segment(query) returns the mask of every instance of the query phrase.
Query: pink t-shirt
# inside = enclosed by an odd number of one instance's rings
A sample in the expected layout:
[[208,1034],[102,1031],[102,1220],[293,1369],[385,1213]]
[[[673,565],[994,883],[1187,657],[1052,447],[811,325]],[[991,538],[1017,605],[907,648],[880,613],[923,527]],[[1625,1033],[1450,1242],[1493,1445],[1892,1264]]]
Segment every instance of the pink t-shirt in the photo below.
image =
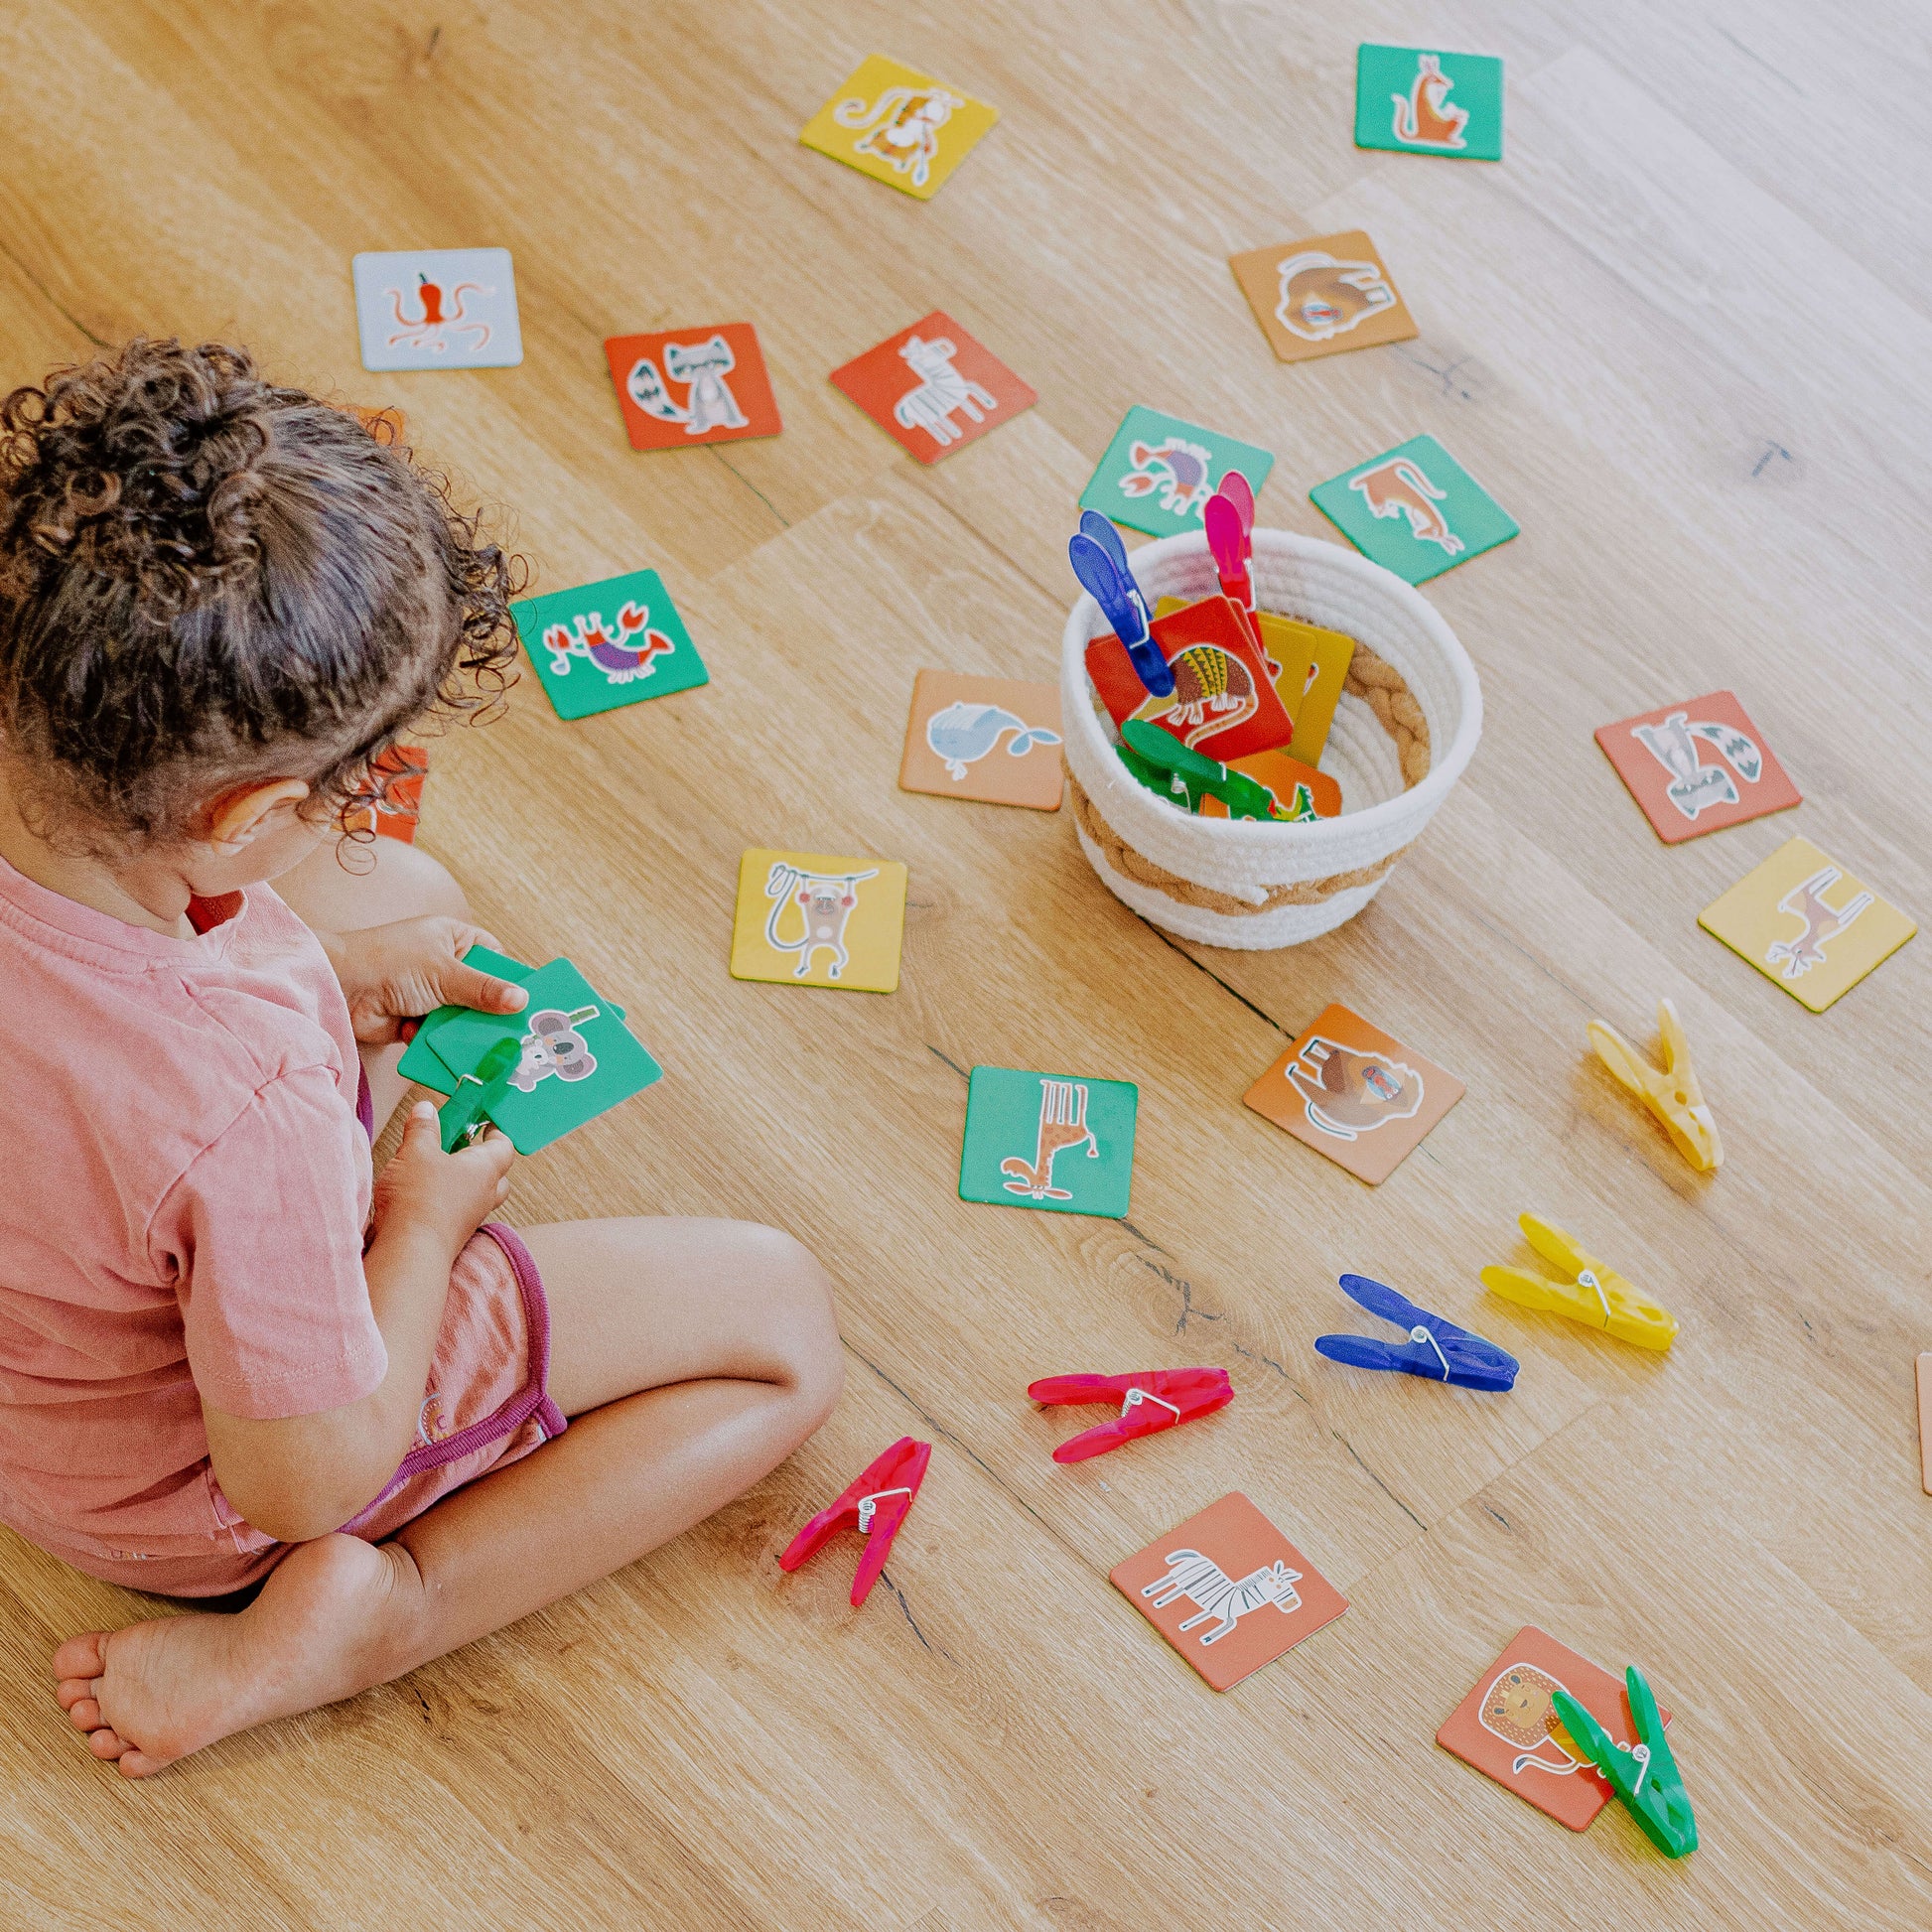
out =
[[197,1390],[221,1411],[256,1420],[312,1413],[360,1399],[381,1382],[387,1357],[372,1315],[360,1258],[371,1187],[370,1148],[355,1112],[360,1067],[345,999],[317,939],[266,886],[190,908],[201,935],[183,940],[127,924],[41,888],[0,860],[0,1056],[6,1069],[0,1127],[0,1519],[36,1542],[102,1555],[190,1556],[227,1541],[239,1519],[213,1482]]

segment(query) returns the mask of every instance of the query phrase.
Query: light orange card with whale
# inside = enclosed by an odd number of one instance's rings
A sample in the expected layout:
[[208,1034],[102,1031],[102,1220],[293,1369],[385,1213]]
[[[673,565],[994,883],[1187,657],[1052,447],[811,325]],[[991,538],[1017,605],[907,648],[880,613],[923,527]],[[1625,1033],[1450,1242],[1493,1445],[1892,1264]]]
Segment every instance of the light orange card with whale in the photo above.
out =
[[1338,1004],[1326,1008],[1244,1096],[1245,1104],[1372,1185],[1382,1182],[1464,1094],[1461,1080]]

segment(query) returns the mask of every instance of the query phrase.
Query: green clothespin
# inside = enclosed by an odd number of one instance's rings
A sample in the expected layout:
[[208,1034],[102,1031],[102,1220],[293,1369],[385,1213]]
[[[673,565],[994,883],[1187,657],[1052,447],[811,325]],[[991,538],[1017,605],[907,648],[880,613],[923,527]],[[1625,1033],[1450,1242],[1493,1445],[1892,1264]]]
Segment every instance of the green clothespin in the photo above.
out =
[[1121,726],[1122,743],[1145,762],[1183,782],[1190,799],[1189,809],[1198,811],[1198,795],[1212,795],[1226,805],[1231,818],[1262,819],[1280,816],[1275,794],[1265,785],[1181,745],[1173,735],[1145,722],[1131,719]]
[[1681,1858],[1695,1851],[1699,1843],[1695,1817],[1651,1691],[1641,1672],[1633,1665],[1626,1669],[1627,1698],[1639,1740],[1628,1748],[1615,1743],[1591,1715],[1567,1692],[1557,1691],[1551,1699],[1557,1716],[1587,1756],[1597,1766],[1651,1842],[1668,1857]]
[[509,1092],[510,1077],[522,1060],[521,1039],[511,1035],[493,1043],[484,1053],[474,1074],[459,1075],[457,1088],[439,1112],[441,1144],[446,1154],[473,1143],[491,1123],[492,1110],[501,1104]]
[[1202,788],[1190,785],[1181,773],[1165,769],[1144,759],[1123,743],[1117,750],[1122,762],[1133,776],[1150,790],[1192,813],[1198,813],[1201,799],[1205,794]]

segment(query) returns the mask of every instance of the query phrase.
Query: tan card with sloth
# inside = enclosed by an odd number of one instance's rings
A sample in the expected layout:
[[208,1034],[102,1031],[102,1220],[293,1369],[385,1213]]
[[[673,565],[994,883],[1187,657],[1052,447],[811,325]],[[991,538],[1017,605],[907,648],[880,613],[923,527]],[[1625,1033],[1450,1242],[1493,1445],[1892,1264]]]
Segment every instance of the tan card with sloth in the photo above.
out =
[[1294,362],[1351,349],[1415,339],[1420,333],[1366,232],[1347,232],[1252,250],[1230,258],[1230,266],[1279,359]]

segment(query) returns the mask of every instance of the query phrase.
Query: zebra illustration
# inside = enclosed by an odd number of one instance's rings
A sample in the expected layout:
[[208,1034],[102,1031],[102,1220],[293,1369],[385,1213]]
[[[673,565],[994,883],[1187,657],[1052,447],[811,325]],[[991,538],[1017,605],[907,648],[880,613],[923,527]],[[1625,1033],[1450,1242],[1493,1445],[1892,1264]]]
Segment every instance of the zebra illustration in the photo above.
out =
[[1158,1610],[1183,1596],[1197,1606],[1196,1613],[1176,1626],[1183,1632],[1208,1619],[1219,1617],[1218,1625],[1198,1639],[1204,1647],[1232,1632],[1243,1615],[1271,1603],[1285,1614],[1299,1609],[1302,1599],[1293,1585],[1303,1576],[1279,1559],[1239,1580],[1231,1580],[1216,1562],[1193,1549],[1180,1549],[1167,1555],[1168,1573],[1140,1591]]
[[954,411],[963,410],[975,425],[999,409],[998,399],[980,383],[959,373],[952,363],[958,351],[955,343],[943,337],[927,341],[914,334],[897,351],[921,380],[894,405],[894,418],[904,430],[923,429],[942,449],[966,434],[950,420]]

